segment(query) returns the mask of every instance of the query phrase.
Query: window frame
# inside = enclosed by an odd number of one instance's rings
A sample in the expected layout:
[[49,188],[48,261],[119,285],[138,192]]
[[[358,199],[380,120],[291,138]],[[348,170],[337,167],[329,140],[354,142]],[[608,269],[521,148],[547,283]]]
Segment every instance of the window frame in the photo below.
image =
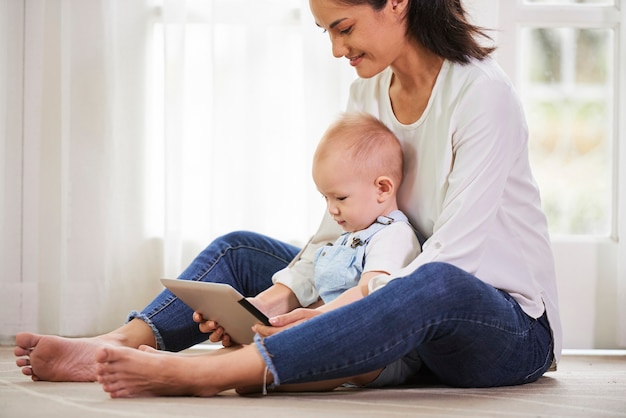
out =
[[[626,196],[626,169],[619,167],[626,167],[626,79],[626,31],[623,26],[626,21],[626,0],[615,0],[613,5],[577,4],[538,4],[528,3],[523,0],[499,0],[495,13],[497,24],[484,23],[485,26],[500,28],[493,33],[498,46],[495,57],[517,87],[521,84],[521,47],[523,28],[542,27],[606,28],[614,31],[614,86],[612,139],[609,145],[612,154],[611,225],[609,234],[603,236],[581,235],[558,235],[552,237],[555,254],[562,311],[572,310],[571,306],[582,300],[582,304],[575,309],[582,311],[581,317],[568,319],[563,313],[567,341],[567,322],[580,325],[580,333],[586,334],[577,340],[592,346],[574,347],[566,343],[566,348],[611,348],[626,346],[626,304],[620,301],[626,300]],[[576,267],[567,266],[579,263],[578,255],[590,266],[586,273],[578,273]],[[579,324],[580,320],[587,320],[587,324]],[[576,297],[578,301],[572,301],[569,297]],[[587,290],[592,295],[584,295]]]
[[[518,87],[521,83],[521,70],[520,65],[522,52],[520,47],[523,29],[537,27],[553,28],[562,27],[611,29],[615,32],[614,43],[614,79],[616,95],[613,100],[614,115],[611,144],[612,166],[611,224],[608,240],[617,241],[619,236],[624,236],[624,231],[619,229],[626,221],[625,216],[620,217],[619,208],[624,206],[624,191],[620,192],[620,185],[625,184],[624,174],[619,171],[620,162],[626,163],[621,149],[620,142],[624,142],[625,131],[624,124],[619,117],[626,109],[626,93],[624,87],[624,73],[626,49],[624,31],[621,26],[625,13],[620,7],[621,0],[615,0],[615,5],[571,4],[539,4],[527,3],[523,0],[518,0],[514,2],[500,1],[499,10],[499,28],[511,28],[497,32],[498,47],[496,56],[501,66]],[[575,239],[574,237],[566,236],[558,239]],[[597,240],[608,239],[598,235]]]

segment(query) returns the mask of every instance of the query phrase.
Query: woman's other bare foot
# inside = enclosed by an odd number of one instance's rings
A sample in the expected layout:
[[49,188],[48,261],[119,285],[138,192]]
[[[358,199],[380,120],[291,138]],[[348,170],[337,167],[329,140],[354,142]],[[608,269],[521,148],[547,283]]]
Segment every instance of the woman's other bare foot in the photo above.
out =
[[116,330],[107,334],[90,338],[68,338],[30,333],[21,333],[16,336],[16,346],[13,353],[18,357],[16,361],[17,366],[22,368],[22,373],[30,377],[35,381],[43,380],[48,381],[73,381],[77,382],[96,381],[96,365],[95,356],[98,349],[104,345],[137,347],[143,344],[155,344],[154,335],[151,328],[143,321],[135,319]]
[[17,366],[22,368],[22,373],[31,377],[33,381],[43,380],[48,381],[68,381],[83,382],[96,380],[94,355],[95,357],[96,348],[102,345],[96,338],[87,338],[73,339],[54,336],[25,333],[21,333],[16,336],[16,347],[13,352],[18,358],[16,362]]
[[104,391],[108,392],[112,398],[147,396],[213,396],[222,390],[216,386],[211,385],[211,372],[207,373],[205,366],[209,366],[210,356],[205,357],[166,354],[158,352],[147,347],[142,347],[138,350],[121,347],[108,346],[99,348],[96,355],[97,367],[97,380],[102,386]]

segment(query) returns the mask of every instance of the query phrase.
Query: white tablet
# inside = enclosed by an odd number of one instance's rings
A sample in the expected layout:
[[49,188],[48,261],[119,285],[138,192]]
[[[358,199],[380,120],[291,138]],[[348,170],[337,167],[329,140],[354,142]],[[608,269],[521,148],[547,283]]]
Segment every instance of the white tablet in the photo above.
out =
[[160,282],[192,309],[202,314],[204,318],[215,321],[222,326],[233,342],[243,344],[252,343],[254,334],[250,327],[260,322],[270,326],[268,318],[248,301],[235,289],[231,286],[226,284],[162,278]]

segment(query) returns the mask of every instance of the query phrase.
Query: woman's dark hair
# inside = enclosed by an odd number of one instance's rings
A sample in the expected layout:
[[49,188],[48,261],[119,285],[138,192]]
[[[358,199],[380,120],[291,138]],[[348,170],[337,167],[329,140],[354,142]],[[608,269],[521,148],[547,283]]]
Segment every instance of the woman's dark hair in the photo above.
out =
[[[407,36],[416,40],[425,47],[441,57],[457,63],[467,63],[472,59],[482,60],[496,49],[492,46],[483,46],[478,42],[478,38],[492,39],[485,32],[484,28],[470,24],[460,0],[408,0],[409,4],[405,17],[407,25]],[[340,3],[350,5],[361,5],[366,4],[378,11],[383,9],[389,0],[336,0]]]

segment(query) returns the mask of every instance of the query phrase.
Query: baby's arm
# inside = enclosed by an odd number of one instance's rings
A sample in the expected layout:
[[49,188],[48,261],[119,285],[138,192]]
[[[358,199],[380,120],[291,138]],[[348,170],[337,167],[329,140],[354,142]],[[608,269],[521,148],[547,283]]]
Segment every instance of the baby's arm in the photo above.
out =
[[370,271],[362,274],[359,281],[358,285],[343,292],[342,294],[332,301],[317,308],[321,312],[327,312],[356,301],[362,298],[368,294],[368,284],[370,279],[376,276],[380,276],[382,274],[388,274],[387,272],[377,271]]
[[316,308],[320,312],[325,313],[343,306],[347,305],[360,299],[363,297],[358,287],[354,287],[345,291],[335,299]]
[[385,271],[369,271],[363,273],[360,278],[359,282],[357,286],[360,289],[362,296],[367,296],[369,293],[369,283],[372,278],[378,276],[385,275],[389,275],[389,273]]

